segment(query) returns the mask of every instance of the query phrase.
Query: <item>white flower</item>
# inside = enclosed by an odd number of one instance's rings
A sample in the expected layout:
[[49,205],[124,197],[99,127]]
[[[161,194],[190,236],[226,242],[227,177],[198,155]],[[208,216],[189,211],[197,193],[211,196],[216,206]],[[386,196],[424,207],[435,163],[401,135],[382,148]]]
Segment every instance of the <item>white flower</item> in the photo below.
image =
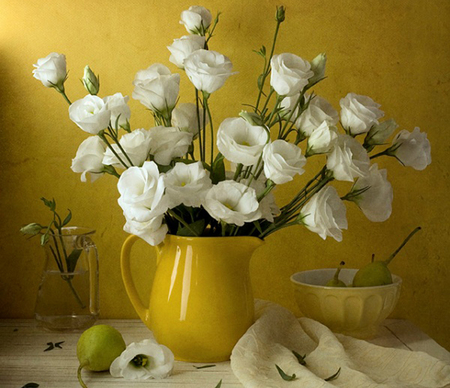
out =
[[195,87],[197,89],[211,94],[222,87],[229,76],[233,74],[231,61],[225,56],[215,51],[201,49],[192,53],[185,59],[184,64],[186,74]]
[[170,208],[176,207],[182,203],[187,206],[200,207],[203,201],[207,191],[211,188],[212,184],[209,174],[203,167],[201,162],[186,164],[179,162],[166,174],[165,178],[166,194],[168,198]]
[[277,184],[282,184],[292,180],[296,173],[300,175],[304,173],[303,167],[306,162],[306,158],[301,153],[301,149],[297,146],[284,140],[279,139],[266,145],[263,150],[264,172],[265,176]]
[[333,237],[337,241],[342,241],[342,229],[347,229],[346,209],[335,188],[331,186],[326,186],[313,196],[302,209],[301,214],[304,217],[303,222],[308,229],[316,233],[325,240],[327,236]]
[[[338,113],[327,100],[319,96],[314,96],[310,101],[308,106],[306,110],[302,112],[299,118],[296,120],[295,125],[305,136],[310,136],[314,130],[318,128],[325,120],[329,126],[334,126],[339,122],[339,117]],[[306,95],[306,100],[310,99]]]
[[[296,95],[284,97],[279,106],[281,107],[286,118],[290,116],[290,121],[295,122],[296,118],[298,114],[298,108],[297,103],[299,98],[299,94],[296,94]],[[291,117],[290,114],[293,109],[294,109],[295,107],[295,109]]]
[[88,95],[81,99],[76,101],[69,106],[69,117],[74,122],[83,130],[91,134],[95,135],[108,127],[110,120],[111,112],[106,108],[106,104],[100,97],[93,95]]
[[311,61],[311,69],[314,73],[313,77],[309,79],[309,84],[311,85],[321,80],[325,77],[325,70],[327,57],[326,59],[326,53],[322,53],[317,56]]
[[417,170],[424,170],[431,162],[431,148],[430,143],[425,132],[420,132],[420,130],[417,126],[412,132],[405,130],[399,132],[394,139],[392,147],[394,150],[392,154],[405,166],[410,166]]
[[118,121],[118,125],[122,127],[126,125],[131,115],[131,111],[127,104],[129,97],[127,96],[124,97],[121,93],[115,93],[114,95],[108,96],[103,99],[106,105],[106,109],[107,109],[111,112],[111,116],[110,120],[112,125],[115,126],[117,119]]
[[380,105],[372,100],[370,97],[359,95],[352,93],[348,93],[347,96],[340,100],[341,112],[341,122],[343,126],[350,134],[355,135],[368,132],[373,125],[378,123],[378,119],[384,116],[384,112],[379,109]]
[[[195,104],[191,103],[183,103],[177,105],[172,112],[172,126],[178,128],[182,131],[192,133],[194,139],[198,136],[199,128],[199,120],[201,124],[203,121],[203,109],[199,107],[199,116],[197,113],[197,108]],[[205,125],[209,124],[209,119],[206,115]]]
[[170,111],[175,106],[179,91],[180,74],[172,74],[168,68],[162,64],[156,63],[144,70],[140,70],[136,75],[133,84],[135,87],[132,96],[134,99],[138,100],[145,106],[153,111],[164,112]]
[[183,24],[188,32],[194,34],[198,34],[203,35],[206,30],[210,25],[212,21],[212,17],[211,12],[207,9],[201,6],[192,6],[187,10],[186,10],[181,13],[181,17],[180,24]]
[[370,167],[370,159],[364,147],[356,140],[350,136],[339,134],[327,159],[327,168],[332,171],[335,179],[342,181],[349,181],[353,182],[354,178],[367,175]]
[[[150,149],[150,131],[143,129],[137,129],[129,133],[124,134],[119,141],[119,143],[133,163],[134,166],[141,166],[148,157]],[[121,164],[110,148],[107,149],[103,160],[103,164],[108,165],[113,165],[114,167],[125,168],[129,165],[129,161],[117,144],[111,144],[112,147],[126,165],[126,166]]]
[[170,349],[163,345],[159,344],[154,339],[148,339],[137,343],[133,343],[129,344],[119,357],[114,360],[110,367],[110,372],[113,377],[122,377],[128,380],[143,380],[151,378],[160,379],[165,378],[171,374],[174,366],[174,356]]
[[169,165],[173,158],[185,156],[192,142],[193,137],[192,133],[180,131],[179,128],[158,126],[150,129],[150,154],[154,156],[156,163],[163,165]]
[[163,197],[165,187],[163,176],[159,174],[158,166],[153,162],[146,161],[142,167],[133,166],[124,171],[120,177],[117,187],[120,194],[118,202],[122,209],[127,220],[142,222],[146,222],[161,215],[168,209]]
[[261,213],[255,190],[252,188],[232,180],[220,181],[217,185],[213,185],[211,189],[207,192],[203,206],[214,219],[239,226],[243,226],[245,222],[251,222],[261,218]]
[[147,221],[138,221],[130,219],[126,219],[126,223],[122,229],[126,232],[138,236],[149,244],[153,246],[159,245],[164,239],[168,231],[167,225],[163,224],[164,215],[159,215],[158,217],[151,218]]
[[65,55],[53,52],[44,58],[38,59],[37,64],[32,65],[36,68],[32,72],[34,77],[42,82],[43,85],[47,87],[54,87],[60,91],[64,91],[64,82],[66,78],[67,74],[66,67],[66,60]]
[[71,170],[77,173],[82,173],[81,178],[81,182],[86,182],[86,174],[90,172],[90,180],[93,182],[103,175],[103,171],[104,167],[102,161],[106,148],[106,144],[97,136],[91,136],[82,142],[77,150],[75,158],[72,161]]
[[[379,170],[377,164],[374,164],[370,167],[369,174],[358,179],[351,190],[350,196],[350,200],[354,201],[361,209],[368,219],[373,222],[382,222],[386,220],[390,217],[392,211],[393,191],[392,186],[387,179],[387,172],[385,169]],[[351,193],[356,193],[359,191],[363,191],[358,195],[352,196]]]
[[337,132],[337,128],[328,124],[327,121],[323,121],[317,128],[313,130],[308,139],[307,145],[307,149],[306,154],[309,156],[315,154],[328,153],[338,136]]
[[230,161],[234,163],[241,163],[245,166],[249,166],[255,164],[261,155],[264,147],[269,140],[269,136],[266,130],[260,126],[253,126],[245,120],[241,118],[226,118],[220,125],[217,134],[217,146],[220,152]]
[[204,48],[205,44],[205,37],[198,35],[187,35],[173,41],[172,45],[167,47],[171,53],[169,61],[174,64],[179,68],[184,69],[184,60],[191,54],[195,51]]
[[[261,213],[261,218],[269,221],[270,222],[274,222],[274,215],[277,215],[281,212],[275,201],[273,193],[274,189],[261,200],[259,205],[259,209]],[[262,173],[258,179],[253,179],[249,178],[241,180],[240,183],[244,184],[253,188],[257,195],[263,192],[266,188],[266,183],[265,185],[266,178]],[[234,171],[233,173],[227,176],[227,178],[232,179],[234,175]],[[250,186],[249,183],[250,179],[251,179]]]
[[279,55],[274,55],[271,60],[271,75],[270,84],[279,95],[286,96],[291,96],[297,94],[302,91],[304,87],[308,84],[308,80],[315,74],[311,69],[310,63],[293,54],[284,53]]
[[381,145],[385,143],[385,142],[398,127],[398,125],[393,119],[389,119],[379,124],[373,125],[367,134],[364,141],[364,145],[370,146]]

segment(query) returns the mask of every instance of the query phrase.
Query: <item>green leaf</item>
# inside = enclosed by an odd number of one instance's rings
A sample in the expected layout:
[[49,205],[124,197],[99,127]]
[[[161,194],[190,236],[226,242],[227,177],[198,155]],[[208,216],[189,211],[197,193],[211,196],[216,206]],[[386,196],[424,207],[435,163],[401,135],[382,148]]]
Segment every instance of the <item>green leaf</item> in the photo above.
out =
[[257,220],[253,222],[254,225],[259,233],[263,233],[259,220]]
[[300,364],[304,366],[306,366],[307,365],[305,360],[306,354],[302,356],[300,354],[293,350],[294,351],[292,351],[295,356]]
[[211,168],[211,177],[210,175],[213,184],[217,184],[217,183],[222,181],[225,180],[225,173],[224,156],[220,153],[218,153],[215,159]]
[[221,379],[218,384],[217,384],[215,388],[220,388],[222,384],[222,379]]
[[39,387],[39,384],[32,382],[26,384],[21,388],[35,388]]
[[257,80],[257,85],[259,90],[262,90],[264,77],[264,74],[260,74]]
[[68,209],[69,211],[68,215],[67,215],[62,224],[62,227],[68,224],[72,218],[72,214],[70,209]]
[[51,211],[55,211],[56,207],[56,203],[54,199],[52,201],[45,199],[47,198],[41,197],[41,199],[44,203]]
[[205,226],[205,219],[201,219],[189,224],[189,228],[186,227],[181,224],[179,224],[178,229],[176,234],[180,236],[191,236],[193,237],[197,235],[197,236],[201,236],[204,230]]
[[197,369],[203,369],[217,366],[214,364],[209,364],[211,365],[196,366],[195,365],[193,366]]
[[52,342],[48,342],[47,344],[48,346],[44,351],[44,352],[49,351],[54,349],[54,346]]
[[297,378],[295,374],[289,375],[284,372],[278,365],[275,365],[280,375],[283,379],[283,380],[288,381],[292,381],[296,379]]
[[340,367],[337,372],[331,376],[327,378],[323,379],[326,381],[331,381],[335,379],[339,376],[341,369]]
[[74,272],[77,262],[83,250],[81,249],[74,249],[69,255],[66,260],[67,266],[67,272]]

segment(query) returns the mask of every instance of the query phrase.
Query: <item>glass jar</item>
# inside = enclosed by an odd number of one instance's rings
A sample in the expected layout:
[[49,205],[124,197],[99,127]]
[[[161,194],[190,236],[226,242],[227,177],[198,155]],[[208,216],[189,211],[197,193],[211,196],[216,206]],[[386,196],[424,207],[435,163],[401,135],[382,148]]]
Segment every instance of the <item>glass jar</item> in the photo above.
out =
[[99,313],[98,253],[91,236],[96,232],[90,228],[76,227],[63,227],[60,233],[50,233],[48,242],[44,245],[46,259],[38,291],[35,309],[35,317],[39,326],[45,329],[62,331],[71,330],[83,330],[91,326],[97,320]]

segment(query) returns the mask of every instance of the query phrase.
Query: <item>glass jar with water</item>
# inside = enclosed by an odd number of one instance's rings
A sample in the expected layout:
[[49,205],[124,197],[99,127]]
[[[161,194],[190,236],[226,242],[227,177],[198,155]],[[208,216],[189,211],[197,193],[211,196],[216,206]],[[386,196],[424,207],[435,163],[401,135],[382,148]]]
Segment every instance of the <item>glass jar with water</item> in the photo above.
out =
[[83,330],[91,325],[97,320],[99,313],[98,257],[97,249],[92,239],[95,231],[87,228],[77,227],[63,227],[60,232],[56,231],[49,234],[48,242],[44,246],[46,254],[46,259],[38,291],[35,310],[35,317],[39,326],[49,330]]

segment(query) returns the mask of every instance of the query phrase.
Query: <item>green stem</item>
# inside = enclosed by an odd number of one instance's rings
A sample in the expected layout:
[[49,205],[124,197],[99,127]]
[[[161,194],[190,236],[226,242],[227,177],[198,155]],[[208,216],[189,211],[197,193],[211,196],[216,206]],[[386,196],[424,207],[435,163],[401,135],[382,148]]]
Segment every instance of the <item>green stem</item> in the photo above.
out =
[[88,364],[80,364],[77,371],[77,376],[79,383],[80,384],[82,388],[88,388],[86,384],[83,381],[81,375],[81,373],[82,369]]
[[243,166],[243,164],[242,163],[238,163],[236,167],[236,170],[234,175],[233,180],[237,181],[238,178],[241,173]]
[[67,96],[64,89],[62,90],[58,90],[60,93],[64,98],[69,105],[71,105],[72,104],[68,97]]
[[283,98],[283,96],[277,95],[276,103],[275,103],[274,107],[267,120],[268,125],[269,129],[273,124],[271,121],[274,115],[277,110],[279,105]]
[[199,146],[200,160],[203,161],[204,161],[204,153],[202,145],[202,129],[200,116],[199,101],[199,96],[198,91],[199,90],[195,89],[195,95],[197,114],[197,118],[199,133],[198,131]]
[[105,135],[103,133],[97,135],[104,141],[107,146],[118,160],[124,167],[124,168],[128,168],[130,166],[127,166],[123,160],[120,157],[109,142],[108,141]]
[[72,283],[72,279],[68,277],[64,277],[63,275],[60,276],[66,281],[70,288],[75,298],[82,309],[85,309],[86,307],[86,306],[83,302],[79,296]]
[[211,148],[210,152],[211,162],[211,166],[213,165],[214,159],[214,134],[212,117],[208,102],[209,96],[205,95],[205,93],[203,93],[204,103],[204,108],[207,112],[209,120],[210,129],[211,137]]
[[403,242],[397,249],[395,252],[394,251],[386,261],[385,259],[385,264],[388,265],[392,260],[400,251],[413,236],[416,233],[420,230],[421,230],[421,227],[416,227],[408,236]]
[[118,138],[111,128],[109,126],[108,130],[110,134],[110,135],[121,151],[128,161],[130,165],[130,166],[134,166],[133,162],[132,161],[121,145],[118,139]]
[[[306,88],[305,87],[301,93],[300,93],[299,97],[296,102],[285,122],[285,123],[279,133],[279,138],[283,138],[284,131],[285,131],[287,127],[290,123],[290,121],[297,107],[298,109],[299,107],[299,105],[303,97],[306,90]],[[291,128],[293,125],[293,123],[291,123]],[[301,113],[299,112],[300,114],[297,116],[299,117]]]
[[176,214],[171,208],[170,210],[169,208],[168,213],[185,227],[192,233],[197,237],[199,237],[198,233],[190,227],[190,225],[186,223],[184,219]]
[[255,112],[257,112],[265,82],[266,79],[269,73],[270,66],[270,62],[274,52],[278,33],[281,22],[281,21],[277,20],[277,23],[272,44],[271,52],[268,60],[266,60],[263,72],[263,76],[260,87],[255,108]]

